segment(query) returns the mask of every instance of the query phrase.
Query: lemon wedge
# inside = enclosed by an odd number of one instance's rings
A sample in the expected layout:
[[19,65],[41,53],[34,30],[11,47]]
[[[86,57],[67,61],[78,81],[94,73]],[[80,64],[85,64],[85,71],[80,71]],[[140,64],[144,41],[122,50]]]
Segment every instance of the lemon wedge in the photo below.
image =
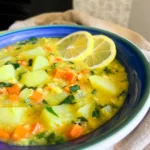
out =
[[106,36],[102,35],[95,35],[97,36],[93,36],[94,40],[94,48],[91,54],[84,59],[84,61],[91,69],[100,68],[106,67],[108,65],[113,61],[116,55],[116,48],[115,43],[111,39]]
[[62,58],[62,59],[67,61],[74,60],[83,60],[89,55],[92,53],[94,46],[94,40],[91,34],[85,31],[78,31],[80,32],[76,32],[69,35],[63,38],[56,43],[56,44],[59,54]]

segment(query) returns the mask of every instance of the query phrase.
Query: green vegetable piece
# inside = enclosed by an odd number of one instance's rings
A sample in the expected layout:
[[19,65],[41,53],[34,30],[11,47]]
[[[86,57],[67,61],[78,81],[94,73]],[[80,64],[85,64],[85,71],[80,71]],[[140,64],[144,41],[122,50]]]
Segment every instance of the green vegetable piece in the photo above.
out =
[[75,85],[70,87],[70,92],[72,93],[78,91],[76,90],[80,90],[80,86],[79,85]]
[[10,64],[13,65],[14,68],[16,69],[20,67],[20,64],[16,63],[14,63],[9,61],[4,64],[6,65]]
[[51,69],[55,69],[57,67],[57,63],[53,63],[51,67],[53,68]]
[[7,82],[0,82],[0,88],[7,87],[12,87],[14,84]]
[[74,62],[70,61],[67,62],[70,64],[74,64]]
[[33,60],[31,59],[29,59],[28,64],[28,66],[32,66]]
[[51,144],[55,144],[55,133],[52,133],[46,137],[47,143]]
[[28,41],[26,40],[19,42],[18,45],[24,45],[28,43]]
[[28,41],[32,43],[33,44],[35,44],[36,43],[38,39],[35,37],[31,37]]
[[74,104],[75,103],[74,100],[75,99],[73,95],[70,95],[64,99],[65,100],[60,103],[61,104]]
[[23,77],[21,76],[27,72],[23,72],[19,74],[18,77],[18,81]]
[[107,74],[112,74],[112,71],[107,67],[105,67],[104,72]]
[[92,69],[90,72],[91,75],[94,75],[95,73]]
[[118,96],[118,97],[122,96],[126,96],[127,95],[127,91],[125,90],[123,90]]
[[74,124],[77,124],[82,125],[83,123],[88,121],[86,118],[81,116],[82,117],[78,117],[77,120],[71,122]]
[[35,136],[39,139],[46,137],[45,136],[45,132],[43,132],[38,134]]
[[91,92],[94,96],[97,92],[96,89],[93,89],[93,91]]
[[94,108],[96,109],[92,112],[92,117],[97,118],[100,116],[100,112],[98,108]]
[[18,50],[22,48],[21,47],[18,47],[14,50]]
[[24,45],[28,43],[35,44],[36,43],[38,39],[35,37],[31,37],[30,39],[19,42],[18,45]]
[[55,140],[56,142],[54,143],[59,144],[60,144],[66,141],[64,139],[62,136],[57,136]]
[[88,120],[84,117],[79,117],[77,118],[81,121],[79,122],[87,122]]
[[46,137],[46,139],[48,144],[59,144],[64,142],[64,138],[62,136],[58,136],[54,134],[56,133],[52,133],[50,134]]
[[45,100],[43,100],[42,103],[48,105],[47,101]]
[[25,84],[21,89],[21,91],[25,89],[26,88],[36,90],[38,88],[34,87],[27,87]]
[[58,117],[59,117],[54,111],[52,108],[47,106],[46,109],[48,111],[54,115]]
[[38,143],[34,140],[32,138],[29,142],[29,145],[36,145]]

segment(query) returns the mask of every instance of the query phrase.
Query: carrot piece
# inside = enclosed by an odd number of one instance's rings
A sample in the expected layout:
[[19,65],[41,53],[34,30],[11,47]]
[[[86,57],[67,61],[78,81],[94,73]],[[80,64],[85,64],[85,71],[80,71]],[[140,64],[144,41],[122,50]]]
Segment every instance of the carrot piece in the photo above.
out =
[[67,85],[64,89],[65,92],[70,93],[70,88],[69,90],[70,84],[68,87]]
[[38,102],[39,103],[43,101],[43,94],[37,91],[33,92],[33,93],[30,98],[35,102]]
[[69,134],[71,138],[76,138],[80,136],[83,132],[84,131],[83,127],[77,124],[74,124]]
[[45,91],[49,91],[51,88],[49,86],[45,86],[44,89]]
[[18,95],[20,94],[20,87],[16,84],[15,83],[12,87],[8,87],[7,90],[9,94],[13,94]]
[[12,136],[12,139],[15,140],[19,140],[26,137],[26,136],[28,132],[28,131],[25,127],[21,126],[18,126],[15,130]]
[[7,49],[8,50],[12,50],[14,48],[12,46],[8,46]]
[[37,133],[41,130],[42,126],[40,123],[34,123],[36,124],[32,124],[31,128],[31,132],[32,134],[36,134]]
[[8,99],[11,101],[15,101],[19,100],[19,96],[15,94],[10,94]]
[[70,71],[67,71],[65,75],[65,79],[71,83],[73,83],[77,80],[78,76],[75,72],[68,70]]
[[0,139],[9,139],[10,136],[9,133],[1,129],[0,130]]
[[81,72],[84,74],[88,74],[89,72],[90,71],[86,69]]
[[28,62],[23,60],[19,60],[18,63],[23,66],[27,66],[28,64]]
[[57,78],[65,79],[63,78],[65,78],[65,74],[66,72],[64,70],[60,69],[56,68],[58,69],[55,69],[54,73],[54,77]]
[[51,52],[52,52],[52,50],[51,46],[47,45],[45,47],[46,51]]
[[54,62],[62,62],[62,58],[56,57],[54,60]]

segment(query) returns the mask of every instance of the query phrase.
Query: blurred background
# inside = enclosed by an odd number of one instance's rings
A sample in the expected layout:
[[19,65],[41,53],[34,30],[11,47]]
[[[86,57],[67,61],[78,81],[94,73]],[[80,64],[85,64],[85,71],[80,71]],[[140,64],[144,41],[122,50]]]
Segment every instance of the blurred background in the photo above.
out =
[[98,18],[113,22],[129,28],[139,33],[145,37],[149,42],[150,40],[150,20],[149,16],[150,12],[150,0],[0,0],[0,15],[1,21],[0,26],[0,30],[6,30],[11,24],[17,20],[22,20],[35,15],[46,12],[62,12],[67,10],[72,9],[80,10]]

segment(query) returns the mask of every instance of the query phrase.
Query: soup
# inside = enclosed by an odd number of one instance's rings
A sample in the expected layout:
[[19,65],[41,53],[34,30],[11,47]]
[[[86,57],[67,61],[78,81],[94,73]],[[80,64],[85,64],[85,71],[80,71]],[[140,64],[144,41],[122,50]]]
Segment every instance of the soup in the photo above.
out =
[[118,111],[123,104],[127,95],[128,87],[128,83],[127,74],[124,68],[117,59],[115,59],[105,67],[92,69],[82,60],[64,60],[59,54],[57,43],[61,39],[57,38],[37,38],[33,37],[28,40],[19,42],[4,48],[0,52],[0,129],[0,137],[1,141],[11,144],[20,145],[39,145],[56,144],[75,139],[91,132],[112,118]]

